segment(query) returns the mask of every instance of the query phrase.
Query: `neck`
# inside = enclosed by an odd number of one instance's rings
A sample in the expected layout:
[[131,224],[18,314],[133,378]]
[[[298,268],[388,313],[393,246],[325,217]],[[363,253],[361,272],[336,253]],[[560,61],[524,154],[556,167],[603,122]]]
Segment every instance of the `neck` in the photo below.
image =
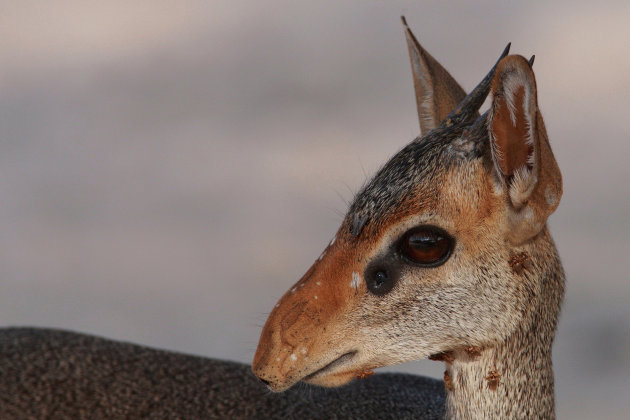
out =
[[462,351],[453,352],[454,360],[447,368],[445,375],[447,387],[447,396],[446,415],[447,419],[479,419],[494,418],[498,419],[535,418],[554,419],[554,381],[551,356],[551,343],[542,344],[530,342],[535,338],[523,336],[519,332],[518,337],[514,337],[498,346],[480,351],[478,355],[472,355]]
[[[554,400],[554,378],[552,366],[551,350],[564,288],[564,277],[560,263],[556,256],[555,261],[548,261],[540,265],[536,264],[539,271],[530,277],[540,288],[530,310],[524,317],[522,324],[504,342],[479,350],[472,348],[454,351],[446,364],[445,385],[447,393],[446,419],[529,419],[533,418],[548,419],[555,419]],[[555,254],[555,250],[551,242],[551,254]]]

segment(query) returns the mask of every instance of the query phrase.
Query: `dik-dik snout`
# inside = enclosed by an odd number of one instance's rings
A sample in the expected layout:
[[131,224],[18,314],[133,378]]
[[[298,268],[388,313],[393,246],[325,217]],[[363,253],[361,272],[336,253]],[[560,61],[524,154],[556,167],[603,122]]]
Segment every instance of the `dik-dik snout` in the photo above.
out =
[[[253,365],[254,373],[276,391],[283,390],[301,380],[325,386],[338,386],[375,368],[468,348],[489,348],[507,340],[534,312],[544,288],[537,273],[548,270],[553,245],[546,228],[547,217],[556,209],[562,192],[560,173],[550,148],[538,106],[536,85],[531,63],[519,56],[507,56],[508,47],[492,70],[467,97],[457,83],[417,42],[408,29],[407,34],[423,135],[398,152],[357,194],[334,240],[304,277],[280,299],[263,328]],[[480,117],[478,110],[490,91],[492,95],[491,109]]]
[[359,250],[351,247],[342,239],[337,239],[324,250],[322,255],[307,272],[277,303],[265,324],[253,364],[253,372],[275,391],[282,390],[305,378],[316,385],[320,376],[326,375],[330,384],[335,385],[344,383],[358,374],[356,362],[360,355],[352,340],[351,318],[356,305],[360,303],[359,295],[365,286],[361,279],[362,263]]

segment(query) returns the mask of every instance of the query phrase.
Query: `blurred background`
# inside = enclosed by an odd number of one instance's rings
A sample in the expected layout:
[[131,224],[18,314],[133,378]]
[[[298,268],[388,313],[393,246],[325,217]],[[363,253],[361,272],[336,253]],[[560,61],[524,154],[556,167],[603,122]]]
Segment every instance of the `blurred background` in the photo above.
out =
[[[627,414],[630,385],[630,285],[625,262],[630,246],[630,127],[628,120],[630,84],[630,3],[626,1],[501,2],[319,1],[105,2],[100,1],[0,2],[0,325],[50,325],[188,353],[250,362],[266,315],[283,292],[304,273],[332,237],[353,195],[369,175],[419,132],[406,46],[399,17],[403,13],[423,45],[469,90],[485,75],[507,42],[512,40],[512,52],[535,57],[540,102],[555,155],[564,174],[564,198],[549,222],[567,271],[567,295],[554,351],[559,419],[622,418]],[[393,369],[442,377],[442,364],[416,361]]]

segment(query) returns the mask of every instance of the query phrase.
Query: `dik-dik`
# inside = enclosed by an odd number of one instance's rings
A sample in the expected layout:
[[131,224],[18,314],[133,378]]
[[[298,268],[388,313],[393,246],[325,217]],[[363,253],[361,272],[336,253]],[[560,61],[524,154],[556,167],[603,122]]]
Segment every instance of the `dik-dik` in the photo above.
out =
[[[564,274],[545,221],[559,203],[562,191],[560,174],[551,150],[537,102],[537,89],[530,61],[506,53],[468,97],[444,68],[420,46],[407,27],[407,34],[422,135],[394,156],[357,195],[335,237],[306,275],[285,294],[271,313],[264,328],[253,365],[254,373],[276,393],[267,392],[246,365],[167,352],[75,333],[45,329],[0,328],[0,419],[276,419],[435,419],[443,417],[463,419],[554,418],[554,402],[551,348],[563,294]],[[309,386],[291,387],[300,381],[326,386],[337,386],[368,375],[374,368],[426,357],[446,363],[444,382],[406,374],[377,374],[331,391]],[[489,92],[493,93],[490,110],[479,117],[478,110]]]
[[[562,194],[561,174],[553,155],[537,100],[537,88],[531,60],[507,54],[510,45],[490,72],[468,96],[450,74],[423,48],[406,28],[422,135],[398,152],[357,194],[333,240],[303,277],[281,297],[265,324],[253,363],[253,371],[272,391],[283,391],[301,381],[328,387],[339,386],[370,374],[375,368],[423,358],[445,361],[446,417],[461,419],[554,418],[554,385],[551,350],[564,289],[564,273],[547,225],[548,216],[557,208]],[[489,110],[480,116],[478,110],[490,92],[492,98]]]

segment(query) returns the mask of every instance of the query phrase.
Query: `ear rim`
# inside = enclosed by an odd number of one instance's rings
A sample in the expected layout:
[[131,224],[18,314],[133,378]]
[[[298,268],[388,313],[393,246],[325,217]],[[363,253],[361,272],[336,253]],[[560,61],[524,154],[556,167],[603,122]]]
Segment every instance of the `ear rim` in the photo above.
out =
[[451,111],[466,97],[466,93],[461,86],[440,63],[423,48],[409,27],[405,17],[401,16],[407,44],[411,67],[419,122],[422,137],[433,129],[439,126]]

